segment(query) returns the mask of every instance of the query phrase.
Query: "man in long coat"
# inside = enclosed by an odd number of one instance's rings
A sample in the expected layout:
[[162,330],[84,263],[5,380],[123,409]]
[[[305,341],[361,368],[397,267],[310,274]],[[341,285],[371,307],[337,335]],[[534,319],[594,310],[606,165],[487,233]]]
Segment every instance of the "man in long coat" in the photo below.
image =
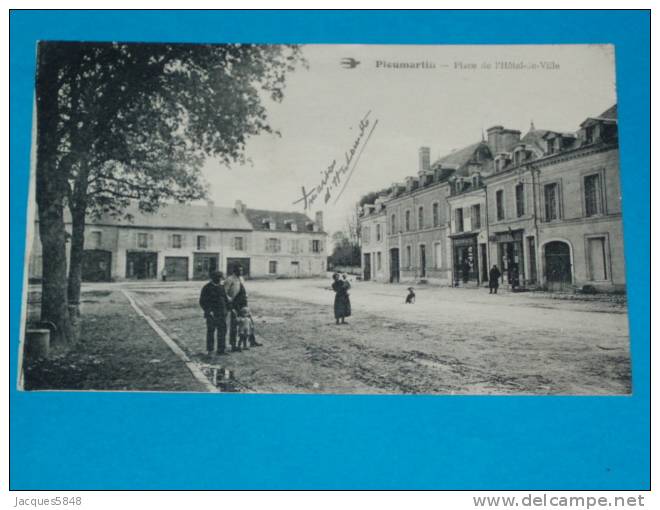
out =
[[204,312],[207,328],[207,335],[206,342],[208,354],[213,354],[216,333],[217,331],[217,343],[216,352],[219,354],[224,354],[226,345],[226,334],[227,330],[226,321],[226,315],[229,302],[222,281],[223,276],[222,272],[216,271],[211,274],[211,281],[206,284],[201,291],[199,303]]
[[496,294],[499,286],[499,278],[501,277],[501,273],[497,266],[498,265],[493,265],[489,272],[489,288],[490,294]]

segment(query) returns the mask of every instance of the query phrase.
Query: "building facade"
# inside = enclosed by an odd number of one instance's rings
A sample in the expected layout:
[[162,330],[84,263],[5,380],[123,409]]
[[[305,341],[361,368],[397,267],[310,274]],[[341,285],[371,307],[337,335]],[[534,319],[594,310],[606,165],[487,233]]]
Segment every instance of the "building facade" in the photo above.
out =
[[236,205],[242,209],[253,229],[250,235],[250,256],[251,272],[259,276],[282,277],[302,277],[325,276],[327,260],[326,234],[323,229],[323,218],[321,212],[317,212],[314,221],[304,214],[293,212],[284,212],[250,209],[243,204]]
[[[215,269],[228,273],[235,264],[242,265],[246,277],[299,277],[324,275],[326,259],[325,234],[322,229],[322,216],[318,215],[315,222],[303,214],[292,212],[250,210],[238,200],[234,208],[218,207],[211,203],[204,205],[190,205],[172,204],[161,207],[155,214],[144,214],[133,205],[126,212],[132,220],[108,216],[90,220],[86,223],[83,263],[83,281],[147,280],[164,279],[169,281],[186,280],[206,280]],[[37,224],[29,259],[29,279],[41,280],[43,257]],[[278,219],[266,236],[260,221],[252,222],[259,215]],[[293,226],[293,233],[286,230],[289,219],[304,227],[298,230]],[[71,231],[70,219],[66,219],[66,230]],[[277,252],[267,252],[276,246],[280,248]],[[271,242],[263,238],[276,240]]]
[[384,199],[379,197],[374,204],[370,204],[365,207],[363,217],[361,221],[361,246],[362,268],[362,278],[366,281],[371,280],[384,282],[389,281],[390,276],[389,267],[389,256],[387,248],[387,223]]
[[[502,273],[502,282],[513,287],[538,287],[557,290],[589,286],[603,290],[624,290],[625,286],[616,105],[597,116],[586,119],[574,134],[537,129],[532,125],[523,137],[520,131],[497,126],[488,129],[486,139],[440,158],[430,165],[429,148],[420,148],[418,176],[407,177],[404,184],[395,184],[378,198],[380,204],[378,214],[387,218],[386,246],[380,249],[389,252],[390,276],[381,281],[425,281],[456,286],[487,284],[489,267],[497,265]],[[365,203],[360,218],[361,226],[371,228],[373,206]],[[366,253],[372,253],[372,246],[363,242]]]

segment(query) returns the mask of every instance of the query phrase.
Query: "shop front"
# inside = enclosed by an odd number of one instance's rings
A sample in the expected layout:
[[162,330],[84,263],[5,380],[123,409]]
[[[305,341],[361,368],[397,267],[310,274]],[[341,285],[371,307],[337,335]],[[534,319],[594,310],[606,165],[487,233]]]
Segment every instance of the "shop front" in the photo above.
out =
[[453,270],[453,283],[455,287],[472,283],[479,284],[479,267],[477,247],[477,234],[452,236]]
[[525,280],[525,268],[523,250],[523,229],[511,230],[504,232],[495,233],[495,238],[497,245],[497,258],[499,267],[503,276],[503,281],[515,288],[521,285]]

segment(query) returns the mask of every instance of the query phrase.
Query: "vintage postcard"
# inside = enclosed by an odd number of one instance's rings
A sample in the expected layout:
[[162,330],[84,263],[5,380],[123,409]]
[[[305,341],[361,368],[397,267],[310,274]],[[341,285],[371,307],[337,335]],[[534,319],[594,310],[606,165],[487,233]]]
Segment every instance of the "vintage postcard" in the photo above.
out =
[[161,44],[40,41],[37,50],[33,166],[25,276],[27,285],[18,387],[25,390],[76,390],[349,394],[628,395],[632,390],[622,220],[614,47],[606,45],[505,46]]

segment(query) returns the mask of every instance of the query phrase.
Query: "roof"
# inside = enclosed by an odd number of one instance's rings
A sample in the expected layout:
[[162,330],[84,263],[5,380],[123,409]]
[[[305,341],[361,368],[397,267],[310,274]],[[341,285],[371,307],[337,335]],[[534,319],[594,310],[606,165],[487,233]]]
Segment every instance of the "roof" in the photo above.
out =
[[582,127],[595,121],[604,121],[610,123],[616,123],[618,114],[617,111],[617,104],[615,104],[603,112],[599,115],[595,117],[589,117],[583,121],[580,125]]
[[[268,230],[264,228],[264,220],[275,221],[275,227],[274,231],[291,231],[285,225],[290,222],[297,224],[297,232],[304,232],[308,231],[307,226],[315,223],[306,214],[298,212],[276,211],[247,208],[245,212],[248,220],[252,225],[255,230]],[[320,228],[318,232],[322,232]]]
[[545,150],[545,144],[543,140],[546,136],[554,132],[547,130],[539,129],[531,130],[521,138],[520,142],[532,147],[542,154]]
[[609,108],[604,112],[599,115],[598,118],[605,119],[613,120],[617,120],[617,114],[618,116],[617,109],[617,104],[614,104],[613,106]]
[[[138,210],[137,203],[133,203],[124,211],[124,215],[129,215],[133,218],[130,220],[125,217],[116,217],[109,215],[105,215],[98,219],[89,218],[89,223],[96,224],[153,228],[202,229],[231,230],[253,230],[245,215],[239,213],[233,208],[210,205],[170,204],[163,205],[155,213],[145,213]],[[70,221],[70,217],[65,217],[65,221]]]
[[477,142],[457,150],[453,151],[450,153],[437,159],[433,164],[434,167],[439,165],[446,166],[454,165],[458,168],[460,168],[469,162],[473,157],[476,150],[482,145],[487,146],[486,142]]

